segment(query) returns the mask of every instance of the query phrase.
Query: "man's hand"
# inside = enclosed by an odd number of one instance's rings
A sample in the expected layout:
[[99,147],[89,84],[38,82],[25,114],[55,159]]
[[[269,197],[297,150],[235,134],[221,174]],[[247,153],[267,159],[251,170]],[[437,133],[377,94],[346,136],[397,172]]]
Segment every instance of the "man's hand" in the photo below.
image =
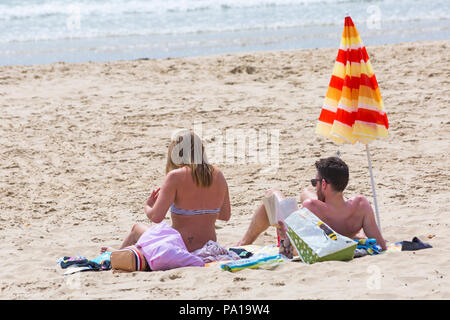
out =
[[154,205],[159,195],[160,188],[157,189],[152,191],[151,195],[149,197],[146,202],[147,205],[152,208]]
[[288,232],[287,226],[284,222],[284,221],[279,220],[278,223],[277,232],[281,240],[282,239],[286,239],[287,237],[287,230]]

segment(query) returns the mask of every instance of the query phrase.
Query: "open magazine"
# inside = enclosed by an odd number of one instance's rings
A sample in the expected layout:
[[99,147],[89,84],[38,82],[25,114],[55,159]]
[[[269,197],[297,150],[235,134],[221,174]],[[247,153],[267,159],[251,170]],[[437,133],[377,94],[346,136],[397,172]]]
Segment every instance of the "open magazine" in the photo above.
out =
[[263,199],[263,203],[265,207],[269,221],[270,225],[279,227],[278,221],[283,221],[293,212],[298,211],[298,206],[297,202],[295,198],[286,198],[282,199],[276,194],[271,194]]

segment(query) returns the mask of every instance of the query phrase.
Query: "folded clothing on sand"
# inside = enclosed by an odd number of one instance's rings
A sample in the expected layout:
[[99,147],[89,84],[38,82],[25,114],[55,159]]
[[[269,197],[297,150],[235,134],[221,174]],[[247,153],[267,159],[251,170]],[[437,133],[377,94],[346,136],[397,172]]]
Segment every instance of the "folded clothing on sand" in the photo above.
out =
[[229,251],[222,247],[217,243],[211,240],[209,240],[201,249],[195,250],[192,254],[202,259],[204,263],[208,263],[216,261],[222,261],[237,260],[241,258],[237,253],[231,250]]
[[382,248],[377,244],[376,239],[352,239],[357,243],[357,247],[355,250],[354,254],[354,258],[361,257],[367,255],[374,255],[378,254],[382,252]]
[[91,265],[88,258],[80,256],[71,257],[69,256],[65,256],[58,259],[57,262],[61,267],[61,268],[65,269],[71,266],[87,266]]
[[253,253],[246,250],[242,248],[230,248],[229,250],[236,253],[240,258],[250,258],[253,254]]
[[[240,264],[245,264],[248,262],[254,260],[248,260],[254,258],[258,259],[262,257],[271,257],[279,255],[279,249],[274,245],[253,245],[249,245],[230,247],[227,251],[236,253],[240,259],[236,260],[231,259],[227,260],[218,261],[218,260],[211,262],[205,264],[205,267],[217,266],[223,270],[225,269],[220,267],[225,264],[232,263],[232,265],[237,266]],[[246,268],[249,268],[249,264]]]
[[432,248],[433,247],[429,244],[423,242],[419,239],[416,237],[415,237],[411,240],[413,241],[402,241],[402,246],[401,250],[404,251],[411,251],[424,249],[428,248]]
[[223,270],[233,272],[239,271],[245,269],[260,269],[258,268],[270,269],[274,268],[280,264],[284,262],[282,255],[278,254],[274,255],[270,255],[265,253],[259,253],[254,255],[251,257],[246,259],[242,259],[235,261],[226,262],[220,265],[220,268]]
[[[110,260],[111,252],[105,252],[99,256],[94,259],[89,259],[85,257],[79,256],[71,257],[65,256],[57,260],[57,263],[64,269],[71,267],[73,268],[77,268],[77,271],[102,271],[111,269],[111,264]],[[73,273],[72,271],[68,273]]]
[[[430,244],[422,242],[419,238],[415,237],[410,241],[402,241],[391,244],[387,243],[387,252],[412,251],[424,249],[433,247]],[[354,258],[361,257],[367,255],[374,255],[382,253],[381,247],[377,244],[375,239],[354,239],[358,244],[354,254]]]

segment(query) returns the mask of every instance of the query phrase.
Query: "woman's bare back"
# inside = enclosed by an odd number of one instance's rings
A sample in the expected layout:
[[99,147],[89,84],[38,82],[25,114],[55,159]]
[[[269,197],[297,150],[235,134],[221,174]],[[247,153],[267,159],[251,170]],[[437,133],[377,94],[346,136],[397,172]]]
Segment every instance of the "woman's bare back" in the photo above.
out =
[[184,167],[173,171],[178,175],[178,182],[176,189],[176,195],[174,203],[176,207],[187,210],[202,210],[217,209],[222,206],[227,187],[225,179],[220,171],[216,169],[213,174],[213,178],[211,186],[207,187],[200,187],[196,185],[192,177],[190,167]]
[[176,194],[174,204],[177,208],[184,210],[211,210],[220,209],[218,213],[208,213],[192,215],[183,215],[172,213],[172,227],[179,231],[189,251],[193,251],[202,247],[208,240],[216,241],[215,224],[216,219],[221,215],[224,208],[224,204],[227,200],[228,194],[228,188],[225,179],[220,171],[216,169],[213,175],[213,181],[210,187],[200,187],[196,185],[192,178],[190,168],[186,168],[177,169],[175,173],[178,176],[176,190]]

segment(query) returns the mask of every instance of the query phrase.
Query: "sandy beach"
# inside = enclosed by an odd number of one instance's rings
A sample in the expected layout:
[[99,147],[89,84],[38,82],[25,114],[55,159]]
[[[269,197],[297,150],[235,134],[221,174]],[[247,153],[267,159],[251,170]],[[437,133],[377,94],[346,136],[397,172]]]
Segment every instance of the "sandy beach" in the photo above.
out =
[[[347,299],[450,299],[449,243],[446,239],[449,228],[450,168],[450,40],[366,46],[380,88],[390,125],[388,138],[377,141],[370,146],[383,234],[391,242],[410,240],[415,236],[432,245],[433,249],[392,253],[355,259],[349,262],[326,262],[309,265],[298,262],[285,263],[272,270],[243,270],[232,274],[214,267],[202,268],[190,267],[166,271],[120,274],[109,272],[86,272],[65,278],[56,261],[59,257],[80,255],[92,258],[97,256],[102,245],[119,246],[135,222],[149,222],[143,211],[143,204],[149,193],[163,182],[167,148],[172,131],[179,128],[190,128],[201,123],[204,136],[213,131],[225,135],[228,130],[279,130],[279,165],[275,172],[265,172],[266,163],[217,163],[229,183],[232,214],[230,221],[216,223],[218,242],[225,247],[233,246],[245,232],[254,211],[269,188],[277,188],[289,197],[297,197],[315,174],[314,162],[320,158],[335,155],[338,149],[350,168],[350,181],[344,196],[364,195],[373,201],[365,149],[363,144],[338,146],[314,132],[336,57],[337,48],[230,54],[188,58],[79,63],[56,63],[44,65],[0,67],[0,257],[0,299]],[[276,243],[275,228],[270,228],[254,243],[267,245]],[[374,277],[379,280],[374,287]]]

